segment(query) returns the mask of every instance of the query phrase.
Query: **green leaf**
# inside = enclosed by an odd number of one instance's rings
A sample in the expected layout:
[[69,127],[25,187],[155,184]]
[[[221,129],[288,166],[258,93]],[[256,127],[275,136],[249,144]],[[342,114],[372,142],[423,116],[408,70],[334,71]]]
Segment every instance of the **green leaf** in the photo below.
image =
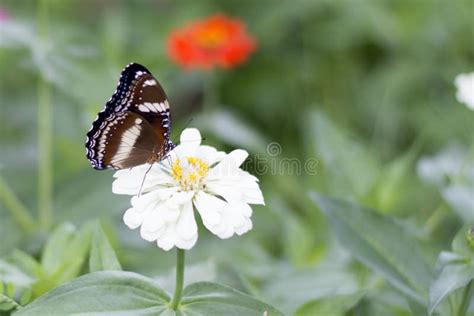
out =
[[122,268],[113,249],[108,240],[100,224],[97,224],[94,231],[92,239],[90,256],[89,259],[89,268],[91,272],[99,271],[114,270],[122,270]]
[[11,283],[7,283],[6,294],[6,295],[10,297],[14,297],[15,293],[15,286],[14,284],[10,282]]
[[432,278],[432,269],[425,260],[416,240],[409,235],[405,229],[391,218],[346,201],[328,198],[315,193],[310,194],[319,207],[327,214],[342,245],[357,259],[380,274],[395,287],[420,304],[425,306],[428,295],[428,288]]
[[277,306],[287,315],[292,315],[296,310],[307,302],[337,295],[348,295],[357,293],[360,289],[356,275],[362,275],[361,270],[354,273],[348,270],[347,263],[339,257],[335,258],[329,258],[324,262],[315,267],[301,269],[297,269],[287,266],[278,267],[264,284],[261,291],[265,300]]
[[317,245],[314,235],[315,235],[313,222],[311,221],[301,219],[293,213],[287,212],[285,215],[284,221],[285,225],[283,226],[282,230],[286,238],[283,240],[286,253],[289,259],[297,266],[313,265],[317,258],[321,256],[322,249],[325,244],[319,243]]
[[442,270],[433,283],[430,288],[429,299],[429,314],[431,315],[441,301],[454,291],[467,285],[470,281],[474,279],[474,266],[471,264],[457,264],[455,265],[449,265]]
[[28,289],[22,293],[20,300],[20,304],[23,306],[27,305],[31,300],[32,298],[32,291]]
[[81,229],[76,230],[74,226],[66,223],[61,225],[55,230],[45,246],[41,262],[44,272],[44,276],[36,282],[33,288],[34,296],[37,297],[60,284],[70,280],[78,276],[87,256],[89,250],[93,226],[89,224],[84,225]]
[[22,251],[18,250],[14,250],[10,257],[9,255],[8,261],[12,263],[19,268],[24,272],[33,277],[39,277],[43,274],[43,270],[41,265],[35,258],[28,254]]
[[114,271],[102,271],[89,274],[62,285],[47,293],[20,310],[15,315],[21,316],[28,315],[58,315],[87,314],[120,315],[162,315],[167,309],[167,304],[169,297],[153,280],[132,272]]
[[388,213],[396,206],[406,193],[409,176],[413,175],[413,170],[414,163],[419,146],[417,143],[407,152],[389,163],[382,169],[367,198],[367,202],[376,209],[384,213]]
[[474,252],[468,245],[466,238],[466,234],[470,228],[470,225],[464,225],[456,235],[452,243],[453,252],[441,252],[438,258],[437,265],[437,269],[439,273],[436,277],[430,288],[429,297],[429,311],[430,315],[434,312],[437,307],[445,298],[456,290],[466,286],[470,281],[474,279]]
[[64,223],[55,229],[45,245],[41,259],[41,263],[44,270],[48,272],[52,272],[58,270],[63,263],[69,248],[72,240],[76,231],[75,226],[69,223]]
[[305,304],[297,310],[294,316],[325,316],[329,315],[334,316],[342,316],[349,310],[356,305],[359,301],[364,295],[360,293],[359,294],[347,295],[342,295],[334,296],[317,300],[311,301]]
[[309,127],[311,131],[310,135],[314,136],[309,141],[314,142],[314,147],[317,157],[323,159],[325,173],[327,172],[328,176],[327,181],[330,187],[331,193],[343,196],[349,195],[361,196],[365,196],[372,187],[376,180],[379,173],[379,166],[378,162],[366,147],[352,138],[348,133],[333,123],[324,113],[315,111],[309,114]]
[[8,311],[19,308],[20,306],[13,298],[15,293],[14,284],[12,283],[8,283],[5,288],[4,284],[0,280],[0,311]]
[[180,305],[180,311],[177,315],[210,316],[219,316],[223,315],[230,316],[239,316],[243,315],[250,316],[262,316],[266,312],[268,316],[284,315],[273,307],[254,298],[229,287],[209,282],[197,282],[186,287],[183,293],[183,298]]

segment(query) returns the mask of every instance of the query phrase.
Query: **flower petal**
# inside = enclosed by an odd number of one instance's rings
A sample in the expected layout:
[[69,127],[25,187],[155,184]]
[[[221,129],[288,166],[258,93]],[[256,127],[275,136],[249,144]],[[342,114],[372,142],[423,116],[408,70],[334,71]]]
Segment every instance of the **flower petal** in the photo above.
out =
[[176,245],[176,247],[183,249],[189,250],[190,249],[196,244],[198,238],[198,234],[196,233],[192,238],[187,240],[185,239],[181,239],[177,240]]
[[192,128],[187,128],[181,133],[180,140],[180,144],[175,149],[179,159],[185,156],[194,156],[201,142],[201,136],[199,130]]
[[181,207],[180,214],[176,224],[176,228],[177,234],[181,239],[186,240],[192,240],[197,234],[197,225],[195,220],[193,211],[192,202],[190,201]]
[[194,203],[203,220],[203,224],[212,232],[212,229],[218,225],[221,221],[222,217],[221,212],[225,206],[225,202],[216,197],[201,191],[195,195]]
[[236,234],[240,236],[252,229],[253,225],[251,220],[249,218],[245,218],[245,224],[238,228],[236,228]]
[[142,188],[142,192],[150,192],[155,186],[172,184],[173,180],[171,176],[163,171],[159,165],[160,164],[153,164],[149,172],[147,173],[150,166],[149,164],[145,164],[129,169],[118,170],[114,175],[116,179],[113,183],[112,188],[112,192],[116,194],[120,194],[135,195],[139,193],[141,186]]
[[228,159],[232,161],[238,167],[240,167],[245,160],[247,159],[248,155],[249,155],[247,151],[241,149],[237,149],[229,153],[225,159]]
[[157,239],[159,235],[160,227],[161,229],[164,224],[164,223],[162,219],[158,210],[156,210],[149,212],[144,218],[142,226],[141,224],[140,234],[142,238],[148,241],[153,241]]
[[[231,200],[243,200],[250,204],[265,204],[263,196],[258,184],[255,180],[257,179],[241,169],[240,169],[235,174],[229,175],[220,175],[216,173],[211,178],[207,177],[206,180],[207,190],[222,196],[229,202]],[[239,198],[239,193],[243,197]]]
[[224,152],[218,151],[213,147],[205,145],[202,145],[197,149],[196,156],[201,159],[205,161],[208,165],[212,165],[226,157],[226,155]]
[[168,199],[178,190],[175,186],[170,188],[164,188],[156,189],[149,193],[144,194],[140,196],[136,196],[132,197],[131,202],[132,206],[139,212],[145,211],[149,209],[155,209],[158,207],[158,203]]
[[[142,176],[146,171],[149,165],[143,165],[133,168],[129,169],[125,169],[117,171],[114,175],[115,180],[112,185],[112,192],[116,194],[122,194],[133,195],[138,194],[139,188],[141,184],[142,180]],[[144,186],[145,189],[145,183]]]
[[174,229],[171,225],[167,225],[164,232],[161,236],[158,237],[157,242],[158,247],[162,248],[163,250],[167,251],[171,249],[175,246],[176,242],[176,233]]
[[206,184],[206,191],[213,194],[213,195],[217,195],[223,197],[227,202],[238,201],[245,201],[245,198],[242,192],[237,189],[239,188],[235,185],[227,185],[223,184],[218,181],[213,181]]
[[129,208],[124,214],[123,219],[124,223],[131,229],[135,229],[139,227],[142,223],[144,218],[144,214],[142,213],[136,212],[133,208]]

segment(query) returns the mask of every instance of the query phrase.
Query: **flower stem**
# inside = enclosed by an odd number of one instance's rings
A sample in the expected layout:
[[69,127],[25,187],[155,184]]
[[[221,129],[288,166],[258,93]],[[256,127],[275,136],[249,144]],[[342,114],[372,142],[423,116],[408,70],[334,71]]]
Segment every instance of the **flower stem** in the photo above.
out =
[[[39,161],[38,170],[38,211],[39,223],[44,229],[48,229],[52,221],[52,157],[51,153],[52,149],[52,134],[51,130],[52,122],[52,114],[49,85],[40,74],[38,81],[38,139],[39,153],[38,157]],[[38,24],[39,36],[38,34],[39,48],[45,45],[43,41],[47,41],[48,31],[48,0],[41,0],[38,5]]]
[[0,175],[0,203],[4,204],[6,209],[8,210],[13,218],[18,224],[21,229],[26,232],[31,232],[35,227],[35,221],[26,208],[21,202],[11,189],[4,179]]
[[181,300],[182,293],[184,280],[184,269],[185,255],[185,251],[182,249],[177,248],[177,256],[176,277],[176,284],[174,293],[173,298],[170,305],[172,309],[176,311],[178,308],[179,304]]
[[459,307],[457,315],[461,316],[465,316],[469,307],[471,299],[474,294],[474,280],[471,280],[466,286],[464,289],[463,294],[462,301]]

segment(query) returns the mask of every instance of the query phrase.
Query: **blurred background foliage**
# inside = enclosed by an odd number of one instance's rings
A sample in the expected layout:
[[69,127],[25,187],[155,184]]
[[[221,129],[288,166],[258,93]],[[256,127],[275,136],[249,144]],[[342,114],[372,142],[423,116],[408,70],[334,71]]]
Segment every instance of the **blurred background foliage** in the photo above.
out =
[[[317,191],[369,207],[403,225],[406,234],[420,241],[425,259],[433,269],[439,252],[450,247],[452,239],[463,224],[474,220],[474,172],[473,157],[474,113],[455,100],[454,76],[474,70],[474,1],[468,0],[366,1],[362,0],[230,1],[165,1],[51,0],[47,2],[0,0],[0,8],[9,14],[0,24],[0,175],[4,182],[0,189],[15,194],[29,213],[37,219],[39,194],[48,206],[48,191],[39,189],[38,171],[51,130],[51,156],[43,162],[52,176],[52,220],[40,229],[22,230],[5,203],[0,203],[0,254],[6,256],[16,248],[37,256],[52,228],[65,221],[78,225],[100,218],[124,268],[158,278],[165,288],[174,287],[170,272],[175,256],[141,240],[137,231],[129,231],[120,219],[130,199],[111,194],[112,171],[93,171],[85,157],[84,138],[94,118],[114,90],[122,67],[133,61],[146,65],[161,82],[171,102],[173,140],[188,123],[201,129],[207,143],[229,151],[237,146],[248,150],[252,159],[266,159],[270,167],[261,175],[251,160],[246,169],[259,175],[267,206],[254,208],[254,229],[244,236],[221,241],[202,229],[197,246],[188,254],[187,282],[214,279],[259,297],[290,314],[310,315],[329,306],[343,306],[354,315],[415,315],[418,308],[360,261],[354,260],[308,192]],[[218,12],[243,19],[259,46],[247,63],[231,70],[187,71],[172,63],[166,52],[166,39],[174,28]],[[315,175],[271,168],[271,161],[279,163],[288,158],[303,162],[315,157],[318,161]],[[279,143],[282,152],[272,156],[266,149],[271,142]],[[344,304],[337,300],[334,295],[345,295]]]

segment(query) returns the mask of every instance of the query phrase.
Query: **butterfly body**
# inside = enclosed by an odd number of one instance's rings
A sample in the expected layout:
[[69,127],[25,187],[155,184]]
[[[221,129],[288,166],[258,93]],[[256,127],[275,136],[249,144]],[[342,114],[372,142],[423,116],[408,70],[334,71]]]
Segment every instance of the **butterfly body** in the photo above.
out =
[[108,101],[104,109],[98,115],[87,135],[86,146],[86,156],[94,168],[100,170],[109,168],[120,169],[129,168],[146,163],[152,163],[162,160],[167,153],[176,146],[169,140],[170,128],[170,117],[169,104],[165,92],[159,83],[144,66],[132,62],[122,72],[116,91]]

